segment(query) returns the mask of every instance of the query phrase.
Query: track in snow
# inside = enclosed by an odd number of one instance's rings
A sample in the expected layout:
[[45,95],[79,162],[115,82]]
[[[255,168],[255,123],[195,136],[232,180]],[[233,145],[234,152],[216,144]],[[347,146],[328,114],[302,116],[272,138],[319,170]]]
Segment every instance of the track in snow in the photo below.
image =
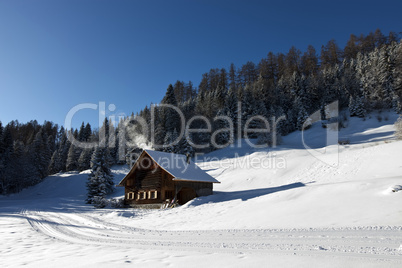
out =
[[23,210],[22,214],[35,231],[46,236],[73,244],[93,245],[128,246],[143,249],[186,250],[208,252],[237,252],[270,253],[302,254],[307,255],[324,254],[328,256],[343,256],[381,259],[402,264],[402,251],[398,249],[402,243],[402,227],[369,227],[326,229],[274,229],[240,230],[159,231],[135,228],[103,221],[83,213],[78,214],[70,213],[62,213],[28,210]]

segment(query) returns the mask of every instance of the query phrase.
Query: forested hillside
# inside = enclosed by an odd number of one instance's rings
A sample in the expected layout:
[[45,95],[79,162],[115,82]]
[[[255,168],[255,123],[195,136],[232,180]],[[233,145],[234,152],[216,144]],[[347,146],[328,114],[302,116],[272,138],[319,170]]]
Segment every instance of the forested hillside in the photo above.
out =
[[[231,140],[229,133],[221,132],[214,137],[210,134],[219,129],[230,127],[227,121],[219,119],[215,116],[228,116],[233,124],[234,137],[243,137],[245,123],[257,115],[267,118],[278,118],[284,115],[286,119],[279,122],[276,130],[278,135],[284,135],[301,128],[303,124],[310,114],[318,110],[322,110],[322,117],[325,117],[324,108],[327,104],[337,100],[341,109],[349,109],[351,116],[363,117],[371,110],[393,109],[400,113],[402,108],[401,104],[402,90],[402,46],[396,34],[391,32],[387,37],[378,30],[366,36],[351,36],[344,49],[339,48],[335,40],[331,40],[322,48],[319,57],[315,48],[310,45],[305,53],[294,47],[290,48],[287,54],[275,54],[271,52],[257,64],[249,61],[237,69],[232,63],[228,72],[225,68],[211,69],[208,73],[204,73],[199,87],[195,90],[191,82],[187,83],[178,80],[174,85],[169,85],[165,96],[161,103],[178,106],[185,116],[187,124],[194,116],[204,116],[211,124],[211,132],[192,133],[190,139],[196,144],[208,144],[202,151],[207,151],[215,149],[210,143],[211,138],[216,140],[218,146],[226,144]],[[148,128],[148,132],[143,131],[138,123],[137,132],[149,138],[154,135],[153,144],[167,144],[176,137],[180,130],[178,114],[168,108],[155,105],[141,111],[138,116],[145,119],[148,124],[154,123],[155,129]],[[187,142],[183,141],[179,146],[164,148],[164,150],[183,153],[189,150]],[[204,120],[191,120],[191,129],[209,128]],[[249,123],[250,128],[258,128],[262,120],[253,120]],[[271,142],[271,137],[260,136],[261,142]],[[152,108],[155,116],[152,122],[151,113]],[[130,119],[135,122],[135,116]]]

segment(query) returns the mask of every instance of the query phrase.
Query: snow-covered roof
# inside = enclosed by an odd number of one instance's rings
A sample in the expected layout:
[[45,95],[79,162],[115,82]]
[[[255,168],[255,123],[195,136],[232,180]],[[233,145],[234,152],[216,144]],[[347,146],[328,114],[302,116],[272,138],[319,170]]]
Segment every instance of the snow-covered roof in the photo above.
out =
[[179,180],[194,181],[205,182],[220,183],[218,181],[196,165],[195,163],[190,160],[190,163],[187,163],[187,156],[183,155],[163,152],[150,150],[145,150],[152,159],[160,166],[173,176],[173,180]]
[[[183,155],[163,152],[151,150],[144,150],[144,152],[148,154],[158,165],[173,176],[173,180],[178,181],[191,181],[200,182],[221,183],[218,181],[196,165],[195,163],[191,161],[187,164],[187,156]],[[137,163],[141,157],[139,157],[133,167],[134,169]],[[118,184],[121,185],[125,178]],[[126,177],[133,171],[132,169]]]

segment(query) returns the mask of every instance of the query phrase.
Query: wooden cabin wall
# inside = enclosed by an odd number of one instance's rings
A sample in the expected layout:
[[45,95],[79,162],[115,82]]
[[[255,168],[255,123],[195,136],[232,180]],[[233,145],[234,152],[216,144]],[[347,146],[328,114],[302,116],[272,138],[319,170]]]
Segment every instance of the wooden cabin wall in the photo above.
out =
[[180,181],[175,181],[176,187],[177,185],[178,190],[180,190],[180,188],[191,188],[195,190],[197,195],[198,196],[202,196],[211,195],[213,192],[213,187],[212,183],[206,182],[200,182]]
[[[177,181],[173,181],[173,176],[160,167],[146,154],[141,161],[144,164],[138,166],[133,174],[126,180],[125,189],[125,202],[127,205],[153,204],[163,203],[167,200],[172,200],[183,188],[183,192],[179,196],[185,199],[189,199],[191,194],[187,189],[193,189],[197,196],[202,196],[211,195],[213,192],[212,188],[214,184],[207,182]],[[136,199],[139,192],[148,192],[150,191],[157,191],[158,193],[156,199]],[[134,193],[134,199],[128,199],[127,197],[129,193]]]

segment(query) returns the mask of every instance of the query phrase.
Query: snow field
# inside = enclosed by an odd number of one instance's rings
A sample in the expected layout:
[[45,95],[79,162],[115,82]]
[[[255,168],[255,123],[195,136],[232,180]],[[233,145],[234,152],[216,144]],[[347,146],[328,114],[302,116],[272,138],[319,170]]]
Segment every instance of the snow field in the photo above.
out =
[[[30,267],[113,267],[119,265],[140,265],[144,267],[194,267],[201,266],[246,267],[269,266],[292,267],[402,267],[402,191],[397,190],[402,183],[402,141],[394,140],[392,134],[395,115],[389,113],[389,121],[378,122],[374,117],[363,121],[357,118],[350,119],[348,128],[340,130],[340,139],[349,139],[352,144],[339,146],[339,161],[336,167],[329,166],[307,152],[300,143],[300,131],[284,137],[284,144],[272,149],[255,149],[245,146],[240,149],[227,148],[208,154],[210,161],[198,162],[199,166],[222,183],[214,185],[214,195],[195,199],[178,208],[161,210],[115,209],[95,209],[85,203],[87,172],[78,173],[74,172],[53,175],[40,184],[14,195],[0,198],[0,267],[19,267],[24,265]],[[304,134],[310,147],[320,150],[325,129],[315,125]],[[263,168],[237,164],[254,162],[261,163],[270,158],[282,159],[285,164]],[[124,167],[114,167],[116,184],[120,181],[129,170]],[[122,197],[124,188],[118,188],[112,197]]]

